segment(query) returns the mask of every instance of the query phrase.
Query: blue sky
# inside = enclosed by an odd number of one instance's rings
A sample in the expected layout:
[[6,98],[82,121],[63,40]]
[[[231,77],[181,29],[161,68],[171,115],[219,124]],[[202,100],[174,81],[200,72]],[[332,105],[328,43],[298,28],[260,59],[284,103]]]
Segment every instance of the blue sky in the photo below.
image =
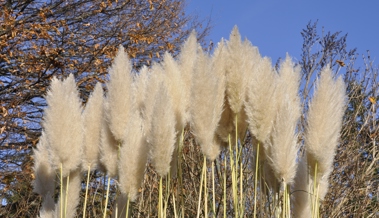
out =
[[286,51],[295,59],[299,60],[302,46],[301,30],[306,27],[308,22],[317,20],[320,35],[323,26],[326,31],[336,32],[341,30],[343,34],[348,33],[347,44],[347,48],[357,48],[360,55],[366,54],[366,50],[370,50],[371,57],[375,60],[373,64],[378,65],[379,59],[379,0],[367,0],[363,1],[351,0],[321,0],[317,1],[303,0],[233,0],[188,0],[187,13],[196,13],[202,18],[211,17],[214,26],[208,38],[214,42],[219,42],[222,37],[228,39],[231,31],[234,25],[238,26],[241,36],[246,38],[259,48],[261,55],[271,57],[274,64],[279,57],[285,57]]

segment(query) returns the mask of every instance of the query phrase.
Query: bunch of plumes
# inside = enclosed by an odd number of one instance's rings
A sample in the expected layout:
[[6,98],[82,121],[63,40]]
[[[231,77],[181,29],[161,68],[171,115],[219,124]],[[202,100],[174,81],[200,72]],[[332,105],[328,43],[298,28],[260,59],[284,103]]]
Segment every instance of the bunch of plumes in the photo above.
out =
[[[87,104],[83,114],[76,86],[72,75],[62,82],[54,78],[46,98],[48,105],[45,111],[44,132],[35,152],[36,162],[35,169],[39,181],[51,180],[50,173],[57,171],[63,166],[63,178],[81,168],[100,169],[109,176],[117,180],[124,199],[135,200],[144,175],[146,162],[150,160],[159,176],[165,176],[169,172],[172,160],[178,155],[175,151],[178,134],[189,122],[192,131],[204,155],[210,160],[215,160],[223,147],[219,145],[229,143],[229,137],[234,137],[238,128],[237,137],[242,141],[247,128],[255,141],[251,145],[262,144],[260,156],[267,176],[285,184],[292,184],[295,179],[299,149],[297,123],[300,113],[300,101],[298,95],[300,75],[300,68],[296,67],[288,56],[281,65],[279,72],[273,70],[270,58],[260,56],[258,49],[247,40],[241,41],[238,29],[234,28],[228,41],[221,40],[212,55],[204,51],[196,41],[196,33],[193,32],[182,48],[182,52],[176,61],[168,52],[161,63],[154,63],[151,68],[142,67],[140,72],[134,72],[127,54],[121,45],[109,71],[110,79],[106,85],[108,92],[104,98],[101,85],[97,85]],[[334,152],[338,139],[343,111],[344,85],[341,79],[334,83],[329,67],[324,69],[309,111],[306,144],[307,156],[310,168],[309,175],[313,173],[315,164],[317,163],[317,182],[325,184],[331,171]],[[41,182],[36,182],[35,190],[44,197],[50,192],[40,189]],[[48,155],[50,162],[40,161]]]

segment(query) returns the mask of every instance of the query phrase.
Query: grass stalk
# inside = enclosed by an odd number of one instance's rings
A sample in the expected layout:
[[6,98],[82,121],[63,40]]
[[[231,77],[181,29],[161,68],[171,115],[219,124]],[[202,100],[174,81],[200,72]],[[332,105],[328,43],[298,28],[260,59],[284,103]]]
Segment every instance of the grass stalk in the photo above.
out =
[[203,166],[202,168],[201,179],[200,183],[199,196],[198,205],[197,218],[201,217],[200,216],[201,199],[202,197],[202,189],[205,171],[206,165],[206,157],[204,156]]
[[60,205],[60,217],[63,218],[63,204],[64,206],[62,198],[63,194],[63,175],[62,177],[63,166],[61,162],[60,167],[60,194],[61,198]]
[[238,216],[238,207],[237,186],[236,171],[235,167],[236,167],[235,163],[235,159],[234,152],[233,152],[230,138],[230,134],[229,137],[229,147],[230,161],[231,175],[232,173],[231,179],[232,177],[232,186],[233,204],[235,212],[235,217],[237,218]]
[[163,199],[162,183],[162,177],[160,177],[159,188],[159,193],[158,208],[158,217],[162,218],[163,216],[163,201],[162,197]]
[[107,186],[106,197],[104,209],[103,218],[106,218],[107,213],[107,209],[109,197],[110,181],[110,177],[108,176]]
[[87,177],[86,184],[86,189],[84,202],[83,209],[83,218],[85,218],[86,213],[86,209],[88,194],[89,181],[90,175],[90,171],[91,167],[89,165],[88,167]]
[[173,203],[174,217],[177,218],[178,217],[177,214],[176,209],[176,205],[175,200],[176,202],[175,195],[173,195]]
[[65,197],[64,212],[64,217],[66,218],[67,216],[67,208],[68,198],[69,192],[68,194],[69,186],[70,174],[68,174],[66,184],[66,188],[65,193],[66,191]]
[[166,217],[167,209],[170,193],[170,179],[171,177],[170,172],[169,170],[169,174],[170,175],[166,176],[166,192],[164,204],[164,208],[163,213],[164,217]]
[[179,191],[180,205],[182,217],[184,217],[185,212],[184,201],[183,195],[182,193],[184,189],[183,190],[183,185],[182,168],[182,163],[181,165],[182,159],[183,144],[184,138],[184,129],[183,127],[181,134],[181,138],[179,144],[178,161],[179,185]]
[[125,218],[128,218],[129,212],[130,199],[128,195],[127,199],[126,208],[126,213]]
[[206,162],[206,158],[204,155],[204,171],[203,169],[204,177],[204,204],[205,218],[209,217],[208,216],[208,198],[207,181],[207,173]]
[[215,193],[215,182],[214,169],[215,165],[214,167],[214,161],[212,161],[212,167],[211,165],[212,169],[211,168],[212,172],[212,208],[214,216],[215,218],[216,214],[216,207],[215,196],[216,198]]
[[224,155],[224,166],[223,181],[224,179],[223,183],[224,181],[223,186],[223,207],[224,211],[223,212],[224,216],[222,217],[226,218],[226,188],[227,190],[226,183],[226,173],[227,169],[226,167],[227,165],[226,158]]
[[253,217],[256,218],[257,212],[256,214],[257,202],[257,185],[258,179],[258,175],[259,155],[260,149],[260,145],[258,142],[257,147],[256,161],[255,168],[255,173],[254,190],[254,210]]

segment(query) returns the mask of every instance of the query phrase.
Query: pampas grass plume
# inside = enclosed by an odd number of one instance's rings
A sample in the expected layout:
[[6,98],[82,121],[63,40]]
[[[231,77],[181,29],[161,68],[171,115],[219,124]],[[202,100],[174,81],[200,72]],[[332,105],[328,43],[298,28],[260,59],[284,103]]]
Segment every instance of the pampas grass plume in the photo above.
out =
[[34,168],[35,179],[33,182],[33,191],[41,195],[43,200],[40,211],[40,217],[44,218],[48,218],[53,217],[54,209],[54,203],[55,179],[55,171],[51,168],[48,158],[49,160],[48,148],[46,135],[43,131],[42,134],[37,145],[37,149],[33,149],[34,157],[34,165],[33,170]]
[[128,120],[129,114],[132,109],[133,104],[132,85],[133,80],[132,75],[132,67],[127,54],[124,50],[123,46],[120,44],[117,54],[111,67],[109,71],[110,80],[107,85],[108,89],[107,99],[109,106],[106,112],[106,117],[109,124],[110,129],[117,141],[122,141],[125,137],[125,131]]
[[47,107],[45,110],[45,118],[43,122],[43,126],[48,140],[50,159],[52,165],[55,170],[59,169],[61,164],[63,165],[62,176],[64,177],[68,175],[70,171],[77,169],[81,162],[83,138],[83,129],[81,115],[82,109],[77,88],[75,83],[74,76],[71,74],[65,81],[60,81],[56,78],[52,79],[51,85],[46,97]]
[[101,84],[97,83],[94,90],[87,103],[85,109],[83,113],[84,133],[83,159],[83,165],[82,163],[83,170],[87,171],[87,168],[95,169],[97,167],[99,159],[99,152],[101,131],[101,127],[103,116],[103,90]]
[[224,95],[224,77],[212,73],[211,59],[199,49],[198,54],[199,56],[197,69],[194,74],[192,90],[191,107],[191,116],[192,120],[191,124],[192,130],[199,144],[204,155],[212,161],[219,155],[220,149],[219,144],[214,140],[216,131],[221,115],[223,109]]
[[298,95],[300,76],[300,67],[294,67],[290,57],[287,55],[285,61],[281,64],[278,81],[277,93],[276,97],[277,101],[277,113],[274,124],[272,133],[270,137],[270,142],[268,152],[266,152],[269,157],[272,168],[278,180],[284,182],[284,184],[291,184],[293,181],[296,174],[297,164],[297,155],[299,147],[297,143],[297,135],[296,130],[298,121],[300,117],[300,99]]
[[35,179],[33,183],[33,191],[44,197],[44,196],[49,195],[53,195],[55,188],[55,171],[51,167],[49,161],[48,144],[46,135],[43,130],[38,143],[36,149],[33,149],[34,157],[34,165],[33,170],[34,168]]
[[148,94],[147,90],[151,74],[150,76],[150,73],[148,67],[144,66],[143,66],[137,75],[135,73],[133,87],[134,88],[133,93],[135,93],[135,99],[137,110],[139,111],[141,116],[142,116],[142,110],[143,110],[145,106],[145,102]]
[[321,72],[320,78],[317,83],[313,98],[310,103],[309,108],[305,140],[308,162],[311,168],[310,175],[314,175],[315,166],[317,162],[317,180],[324,177],[328,177],[332,170],[335,153],[342,125],[342,120],[344,112],[345,102],[345,84],[340,76],[336,81],[333,78],[332,71],[328,65]]
[[125,138],[122,145],[120,149],[120,156],[118,165],[119,179],[119,186],[122,193],[129,197],[132,202],[136,199],[139,189],[143,180],[144,173],[147,160],[148,151],[148,147],[145,141],[142,130],[142,120],[138,112],[139,111],[134,111],[131,118],[129,120],[126,130]]
[[156,95],[160,93],[159,92],[160,86],[164,78],[164,75],[162,66],[158,64],[154,64],[152,67],[151,72],[151,76],[147,82],[146,93],[145,101],[141,108],[141,111],[143,122],[144,133],[147,140],[148,141],[151,137],[148,136],[151,132],[152,125],[154,113],[154,107],[156,103],[157,99]]
[[152,117],[152,121],[150,131],[148,134],[148,140],[150,148],[149,152],[149,156],[155,169],[159,175],[163,177],[167,174],[170,169],[170,164],[174,147],[176,141],[175,136],[176,135],[175,128],[175,115],[173,110],[172,101],[164,84],[165,83],[161,83],[157,94],[155,103],[153,111],[154,116]]
[[180,73],[179,68],[176,62],[172,56],[166,51],[162,65],[165,72],[164,81],[168,90],[168,92],[173,102],[173,108],[175,113],[176,119],[176,131],[181,132],[185,125],[188,120],[188,115],[187,111],[188,101],[186,94],[186,90],[184,88],[186,85],[181,74]]
[[249,128],[251,133],[261,142],[265,142],[270,134],[272,129],[277,110],[276,109],[276,101],[275,92],[277,80],[277,75],[272,68],[270,58],[265,57],[260,60],[258,66],[254,70],[251,76],[251,81],[248,88],[247,95],[247,100],[245,103],[245,107],[248,118]]
[[[184,120],[187,122],[189,121],[189,113],[191,93],[191,88],[193,73],[196,67],[197,57],[197,48],[198,44],[197,39],[197,34],[195,30],[193,30],[187,39],[183,44],[180,50],[181,51],[178,60],[178,65],[183,83],[185,85],[181,87],[183,94],[185,97],[181,100],[184,104],[184,108],[186,108]],[[180,126],[182,124],[176,124]]]
[[[115,179],[118,174],[118,169],[117,165],[119,144],[117,140],[115,138],[110,129],[108,124],[105,119],[102,119],[101,131],[100,142],[100,150],[99,148],[100,156],[100,162],[103,169],[101,169],[111,177]],[[105,100],[104,107],[105,111],[108,106],[108,105]]]
[[246,90],[248,85],[247,80],[248,82],[247,76],[249,71],[252,71],[255,62],[260,60],[260,56],[257,47],[252,46],[250,42],[246,41],[242,42],[237,26],[235,26],[232,31],[230,35],[230,40],[227,44],[228,53],[228,57],[226,65],[226,88],[228,100],[231,108],[234,113],[237,114],[240,112],[244,103],[246,95]]

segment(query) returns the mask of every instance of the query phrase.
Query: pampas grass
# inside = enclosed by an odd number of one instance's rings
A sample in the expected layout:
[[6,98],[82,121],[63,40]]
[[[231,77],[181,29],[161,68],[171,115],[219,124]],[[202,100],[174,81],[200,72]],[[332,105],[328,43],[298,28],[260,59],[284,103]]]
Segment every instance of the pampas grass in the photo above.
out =
[[83,130],[81,113],[82,109],[74,77],[71,73],[70,75],[65,81],[60,81],[56,78],[52,79],[49,91],[47,92],[46,99],[48,106],[45,110],[43,125],[47,138],[51,164],[54,170],[58,170],[62,165],[63,167],[61,176],[65,177],[72,171],[76,170],[80,166],[81,161],[83,138]]
[[297,162],[297,155],[299,147],[297,143],[297,135],[296,130],[298,121],[300,117],[300,100],[298,93],[300,78],[300,68],[293,66],[291,59],[287,56],[285,60],[281,65],[279,74],[276,99],[277,97],[277,114],[274,123],[273,130],[270,137],[269,148],[266,153],[269,157],[270,163],[278,180],[287,185],[292,183],[296,174]]
[[261,143],[266,141],[272,130],[273,125],[277,111],[276,106],[278,99],[276,99],[275,92],[278,76],[272,68],[271,59],[265,57],[260,60],[258,65],[256,69],[252,72],[251,79],[248,89],[247,100],[245,104],[247,116],[248,116],[249,130]]
[[[228,42],[221,41],[212,55],[202,50],[196,40],[196,33],[192,32],[176,59],[167,52],[160,63],[153,63],[151,68],[141,67],[139,73],[135,72],[121,45],[110,70],[110,79],[106,85],[108,90],[105,98],[101,84],[97,84],[83,111],[73,75],[62,81],[54,78],[46,97],[47,104],[41,138],[34,152],[36,181],[33,190],[44,197],[40,217],[75,217],[82,189],[81,182],[81,172],[87,170],[87,180],[82,217],[95,210],[101,210],[104,218],[112,213],[112,217],[146,216],[155,215],[159,217],[213,216],[236,217],[318,217],[319,203],[326,195],[342,121],[345,93],[345,87],[341,79],[334,80],[329,66],[323,69],[318,80],[314,96],[309,106],[305,139],[301,138],[303,129],[297,127],[301,113],[299,92],[300,68],[294,64],[289,56],[282,62],[278,73],[274,70],[270,58],[261,57],[256,47],[246,40],[242,41],[238,29],[234,28]],[[95,169],[99,169],[107,179],[107,196],[97,195],[93,197],[93,203],[86,206],[95,185],[88,182],[92,174],[99,181],[98,172],[90,173]],[[61,190],[58,201],[54,207],[55,183],[59,183]],[[300,153],[299,148],[303,141],[305,148],[305,156],[297,157]],[[96,201],[102,201],[106,201],[97,209]],[[144,181],[149,183],[140,190]],[[141,195],[139,204],[130,203],[138,200]],[[108,201],[115,206],[108,208]],[[200,150],[202,155],[194,154]],[[96,211],[92,216],[100,215]],[[59,180],[55,178],[59,173]]]
[[184,89],[186,86],[185,82],[183,78],[183,74],[180,73],[178,65],[172,56],[167,52],[166,52],[163,60],[162,65],[164,72],[164,77],[163,81],[165,82],[167,87],[167,91],[172,99],[173,109],[175,114],[176,126],[176,131],[179,132],[183,129],[186,124],[188,120],[188,115],[187,111],[188,101],[186,94],[187,90]]
[[84,170],[92,169],[96,169],[98,164],[99,158],[99,150],[101,139],[101,127],[103,116],[103,91],[102,87],[99,82],[95,87],[95,88],[86,105],[85,109],[83,113],[84,132],[83,155],[83,161],[82,165]]
[[342,124],[342,119],[344,112],[345,102],[345,86],[341,77],[335,81],[333,78],[332,72],[329,66],[326,66],[321,72],[320,78],[317,83],[315,93],[310,103],[309,108],[305,141],[307,158],[311,170],[310,175],[318,178],[313,178],[315,183],[322,185],[323,192],[319,196],[320,200],[324,198],[328,186],[326,182],[333,168],[333,163],[336,147],[338,143],[339,136]]
[[33,183],[33,192],[37,193],[43,197],[42,205],[40,211],[40,217],[43,218],[53,217],[54,209],[54,199],[53,197],[55,189],[55,179],[56,177],[55,172],[52,168],[48,160],[49,156],[48,151],[48,144],[46,134],[42,132],[36,149],[33,149],[34,156],[33,158],[35,162],[33,169],[35,173],[35,179]]
[[132,71],[132,67],[127,54],[124,50],[123,46],[121,44],[118,51],[111,68],[110,67],[109,73],[110,79],[107,85],[108,89],[107,98],[108,104],[109,106],[105,112],[106,114],[106,118],[109,124],[109,127],[114,136],[117,141],[122,141],[125,137],[125,131],[129,116],[131,109],[132,111],[131,105],[133,105],[132,84],[133,80],[131,72]]
[[[115,138],[110,129],[108,124],[104,118],[103,117],[101,129],[100,146],[99,153],[100,151],[100,161],[103,171],[108,174],[109,177],[115,178],[118,174],[117,159],[118,161],[118,147],[119,143]],[[104,106],[106,108],[108,107],[106,102],[105,101]]]
[[224,77],[216,75],[211,73],[212,71],[211,59],[200,50],[199,49],[198,55],[199,59],[198,64],[198,68],[195,72],[193,78],[191,102],[192,102],[191,109],[191,116],[192,120],[191,124],[192,130],[199,144],[204,155],[206,155],[209,160],[213,161],[219,155],[220,149],[219,145],[214,142],[215,132],[219,122],[223,108],[224,96],[223,89],[224,91]]
[[246,95],[246,91],[248,84],[247,76],[249,72],[253,70],[255,62],[259,60],[259,53],[257,48],[252,46],[251,43],[246,40],[242,42],[241,37],[239,33],[238,29],[235,25],[230,36],[230,40],[227,44],[228,53],[228,57],[226,65],[226,89],[229,103],[232,110],[236,115],[241,111]]
[[197,55],[197,45],[198,47],[197,38],[197,34],[195,30],[193,30],[190,35],[187,39],[182,46],[180,50],[181,51],[178,60],[178,65],[180,72],[183,83],[184,81],[184,86],[181,88],[184,96],[186,97],[180,101],[184,102],[184,106],[186,110],[185,117],[183,118],[187,123],[189,120],[189,112],[191,93],[191,88],[193,73],[196,67]]
[[125,138],[120,150],[120,156],[118,164],[119,179],[119,186],[121,193],[127,196],[131,201],[135,201],[137,197],[138,191],[142,183],[143,178],[146,164],[147,160],[148,151],[148,147],[145,141],[142,130],[142,120],[138,112],[135,110],[129,120],[126,131]]
[[155,103],[153,111],[154,115],[152,119],[151,127],[150,131],[147,136],[150,148],[149,156],[156,171],[161,177],[165,176],[169,172],[172,153],[174,149],[174,145],[176,141],[175,136],[176,135],[175,128],[175,115],[173,111],[172,100],[169,95],[166,88],[162,82],[157,94]]

